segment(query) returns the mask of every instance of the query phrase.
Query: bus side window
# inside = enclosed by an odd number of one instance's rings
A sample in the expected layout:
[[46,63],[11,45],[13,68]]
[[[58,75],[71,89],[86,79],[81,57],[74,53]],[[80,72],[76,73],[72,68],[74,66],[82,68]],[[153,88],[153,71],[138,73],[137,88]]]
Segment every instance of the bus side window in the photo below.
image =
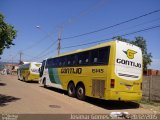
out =
[[92,50],[91,53],[91,63],[93,64],[97,64],[98,60],[98,50],[96,49],[97,50]]
[[103,64],[108,64],[109,58],[110,46],[106,47],[97,49],[91,51],[91,63],[94,64],[98,65]]
[[48,68],[49,66],[53,66],[54,62],[53,64],[53,59],[48,59],[46,63],[46,67],[44,68]]
[[98,62],[98,58],[94,58],[94,63],[97,63]]
[[110,46],[107,47],[99,49],[99,59],[98,63],[101,64],[108,64],[109,58]]
[[58,67],[64,66],[63,65],[63,57],[61,57],[57,60],[60,61],[58,63]]
[[107,57],[106,59],[107,55],[107,51],[106,48],[103,48],[99,49],[99,59],[98,63],[101,64],[103,64],[104,62],[104,65],[107,61]]
[[66,63],[67,57],[63,56],[65,57],[61,57],[60,59],[62,63],[62,66],[66,66]]
[[76,61],[75,54],[73,54],[68,56],[67,57],[67,66],[71,66],[76,65]]
[[62,62],[60,60],[59,65],[60,66],[62,66]]
[[56,65],[54,66],[59,67],[60,59],[61,58],[57,58],[55,59]]
[[89,52],[88,51],[86,52],[82,52],[78,54],[78,64],[81,65],[85,65],[89,64]]
[[82,64],[82,60],[78,60],[80,61],[77,63]]
[[72,64],[71,63],[71,61],[68,61],[68,65]]
[[87,64],[89,61],[88,57],[85,61]]

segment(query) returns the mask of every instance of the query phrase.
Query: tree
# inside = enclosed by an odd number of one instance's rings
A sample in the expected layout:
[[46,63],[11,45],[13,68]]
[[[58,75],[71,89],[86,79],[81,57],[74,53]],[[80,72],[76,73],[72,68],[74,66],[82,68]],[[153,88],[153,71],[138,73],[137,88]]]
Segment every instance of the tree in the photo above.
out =
[[129,40],[121,37],[121,36],[117,36],[112,38],[115,39],[126,42],[130,43],[139,47],[142,49],[143,61],[143,70],[147,70],[147,66],[151,64],[152,60],[151,57],[152,59],[152,54],[147,52],[147,47],[146,40],[142,37],[140,36],[134,38],[136,39],[133,40]]
[[114,39],[125,42],[129,42],[129,40],[125,38],[123,38],[120,36],[116,36],[112,38]]
[[15,39],[17,32],[12,25],[9,24],[4,21],[4,17],[0,12],[0,56],[2,54],[4,49],[7,48],[7,49],[11,47],[11,45],[14,45],[13,40],[14,39]]

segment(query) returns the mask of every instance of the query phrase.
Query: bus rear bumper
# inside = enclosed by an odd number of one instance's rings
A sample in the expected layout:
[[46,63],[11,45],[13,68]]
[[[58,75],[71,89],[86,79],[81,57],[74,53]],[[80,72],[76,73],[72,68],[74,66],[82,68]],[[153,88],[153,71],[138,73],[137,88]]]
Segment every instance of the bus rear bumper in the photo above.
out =
[[141,100],[142,96],[142,92],[123,92],[111,91],[109,96],[109,100],[114,100],[127,101]]

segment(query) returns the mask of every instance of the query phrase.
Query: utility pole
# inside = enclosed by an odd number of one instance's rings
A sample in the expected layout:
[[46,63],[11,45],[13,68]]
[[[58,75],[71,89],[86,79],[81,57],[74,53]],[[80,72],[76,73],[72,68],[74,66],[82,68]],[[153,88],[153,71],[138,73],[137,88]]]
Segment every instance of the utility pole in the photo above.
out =
[[23,55],[22,51],[19,52],[20,58],[19,62],[21,63],[22,61],[22,53]]
[[12,67],[13,65],[13,55],[12,57]]
[[60,30],[58,34],[58,48],[57,46],[58,55],[59,57],[61,46],[61,35],[62,31]]

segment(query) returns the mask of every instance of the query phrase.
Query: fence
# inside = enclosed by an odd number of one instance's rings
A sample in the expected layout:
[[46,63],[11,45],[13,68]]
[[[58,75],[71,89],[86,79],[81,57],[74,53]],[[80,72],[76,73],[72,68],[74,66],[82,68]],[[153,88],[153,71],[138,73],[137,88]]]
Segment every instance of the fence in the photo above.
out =
[[150,101],[160,101],[160,76],[144,76],[143,79],[142,89],[143,91],[143,98]]

